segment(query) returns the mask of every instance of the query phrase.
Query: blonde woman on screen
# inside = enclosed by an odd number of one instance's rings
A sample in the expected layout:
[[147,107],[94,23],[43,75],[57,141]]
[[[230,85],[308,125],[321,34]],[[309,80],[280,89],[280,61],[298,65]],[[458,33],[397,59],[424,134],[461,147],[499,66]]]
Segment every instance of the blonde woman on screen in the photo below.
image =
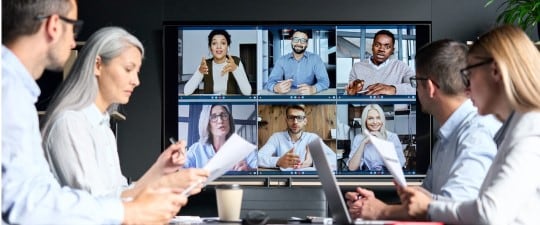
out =
[[[351,150],[349,156],[348,167],[350,171],[366,170],[373,171],[380,171],[385,170],[383,159],[380,156],[375,148],[363,133],[356,135],[352,143]],[[362,129],[366,129],[374,136],[391,142],[394,144],[397,155],[401,165],[404,166],[405,162],[405,159],[401,143],[398,137],[395,133],[386,130],[386,124],[384,112],[378,104],[371,104],[364,107],[361,119]]]
[[488,172],[481,187],[477,199],[468,201],[435,201],[413,187],[399,188],[401,201],[408,206],[408,213],[418,218],[440,221],[451,224],[537,224],[540,208],[540,179],[537,179],[540,168],[540,152],[536,146],[540,146],[540,102],[538,98],[540,94],[540,54],[526,34],[519,28],[509,25],[505,25],[494,29],[483,35],[476,41],[470,49],[468,57],[468,65],[460,71],[470,84],[471,98],[481,114],[493,114],[504,123],[500,131],[504,136],[493,163]]

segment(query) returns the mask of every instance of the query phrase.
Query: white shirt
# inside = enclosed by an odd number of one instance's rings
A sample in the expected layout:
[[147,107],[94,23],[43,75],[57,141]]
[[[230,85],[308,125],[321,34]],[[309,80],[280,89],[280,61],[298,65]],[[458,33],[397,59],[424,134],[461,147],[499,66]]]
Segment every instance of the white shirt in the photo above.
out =
[[1,102],[2,130],[1,140],[2,144],[2,204],[2,222],[10,224],[120,224],[124,216],[124,209],[119,198],[94,198],[86,192],[65,187],[61,188],[51,172],[44,157],[39,130],[38,116],[34,104],[40,94],[40,90],[30,74],[15,55],[3,45],[2,50],[2,98]]
[[81,110],[69,110],[62,113],[59,116],[52,124],[50,134],[45,142],[45,148],[46,156],[53,173],[59,181],[61,185],[66,185],[71,187],[89,191],[92,195],[99,196],[109,195],[114,196],[120,196],[121,192],[128,187],[126,178],[122,175],[119,160],[115,138],[109,124],[109,117],[108,113],[101,113],[95,104],[91,105]]
[[508,123],[508,131],[486,176],[479,192],[478,199],[462,202],[435,201],[429,204],[428,214],[432,220],[453,224],[538,224],[538,215],[540,211],[540,180],[537,175],[540,170],[540,152],[538,148],[540,144],[540,112],[516,113]]

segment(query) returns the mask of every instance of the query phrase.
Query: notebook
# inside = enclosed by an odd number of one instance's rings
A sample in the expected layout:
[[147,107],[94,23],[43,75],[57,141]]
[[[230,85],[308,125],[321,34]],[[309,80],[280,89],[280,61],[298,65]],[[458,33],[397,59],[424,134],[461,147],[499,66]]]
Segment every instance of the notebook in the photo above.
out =
[[320,181],[328,203],[332,216],[334,224],[392,224],[397,221],[379,220],[366,220],[358,219],[353,221],[347,209],[347,207],[336,179],[324,152],[321,139],[317,139],[309,143],[309,150],[313,159],[314,164],[317,169]]

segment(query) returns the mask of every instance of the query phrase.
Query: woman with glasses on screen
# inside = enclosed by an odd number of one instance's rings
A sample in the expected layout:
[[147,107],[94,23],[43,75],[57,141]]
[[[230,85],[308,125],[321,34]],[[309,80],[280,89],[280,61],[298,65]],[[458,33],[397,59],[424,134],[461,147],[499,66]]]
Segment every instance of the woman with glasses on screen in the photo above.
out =
[[483,35],[476,41],[470,49],[467,61],[469,66],[465,67],[461,71],[470,87],[470,92],[472,100],[477,107],[480,114],[493,114],[504,123],[499,133],[504,135],[496,156],[484,180],[476,199],[468,201],[440,201],[434,200],[420,191],[412,187],[398,188],[403,203],[408,206],[408,213],[412,216],[419,218],[426,218],[451,224],[538,224],[538,212],[540,212],[540,180],[537,175],[540,168],[540,107],[538,99],[540,95],[540,54],[526,34],[519,28],[509,25],[505,25],[494,29]]
[[[203,105],[200,115],[199,122],[199,141],[191,145],[187,153],[187,160],[183,167],[190,168],[202,168],[212,158],[228,139],[231,135],[235,133],[235,128],[234,119],[227,105]],[[255,152],[253,152],[245,159],[236,164],[231,170],[234,171],[247,171],[256,169],[257,165],[257,160]]]
[[[354,138],[349,156],[348,167],[350,171],[366,170],[371,171],[381,171],[386,170],[383,160],[373,145],[370,143],[368,138],[362,133],[360,133]],[[361,121],[362,129],[365,129],[374,136],[391,142],[394,144],[397,156],[402,167],[405,163],[405,159],[401,143],[398,137],[395,133],[386,130],[385,125],[385,116],[381,107],[377,104],[371,104],[364,107],[362,114]]]
[[201,62],[198,68],[189,80],[184,87],[184,94],[189,95],[193,94],[198,89],[201,82],[204,84],[204,88],[200,94],[235,94],[250,95],[252,90],[243,65],[239,57],[229,55],[229,50],[231,43],[231,36],[226,30],[212,30],[208,36],[208,46],[213,58],[208,59],[202,58]]
[[141,66],[144,49],[141,43],[138,39],[121,28],[115,27],[107,27],[99,30],[90,37],[82,49],[69,74],[52,99],[41,127],[45,154],[53,173],[61,185],[85,190],[96,196],[120,196],[126,198],[134,196],[147,185],[165,185],[185,188],[201,179],[206,179],[208,172],[201,170],[186,170],[176,173],[185,160],[184,153],[185,143],[176,143],[166,148],[149,170],[140,178],[136,184],[129,186],[121,171],[115,137],[109,125],[110,113],[118,108],[118,104],[125,104],[129,101],[131,94],[139,84],[138,74]]

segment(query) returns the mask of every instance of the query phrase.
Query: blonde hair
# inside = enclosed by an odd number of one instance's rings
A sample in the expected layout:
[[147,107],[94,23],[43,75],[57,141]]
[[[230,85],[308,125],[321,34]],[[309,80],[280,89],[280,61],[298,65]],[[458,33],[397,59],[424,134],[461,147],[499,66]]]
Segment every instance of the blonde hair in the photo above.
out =
[[472,46],[469,53],[478,53],[484,51],[488,53],[495,61],[502,76],[504,89],[511,105],[515,110],[523,112],[535,110],[540,110],[540,101],[537,100],[540,95],[540,53],[523,30],[513,25],[503,25],[492,30],[484,34]]
[[377,104],[369,104],[364,107],[361,117],[361,123],[362,129],[367,129],[366,120],[367,122],[368,112],[371,110],[376,110],[378,113],[380,117],[380,119],[382,123],[381,127],[379,131],[384,139],[386,139],[388,135],[387,136],[386,126],[385,128],[386,124],[385,115],[383,109]]

